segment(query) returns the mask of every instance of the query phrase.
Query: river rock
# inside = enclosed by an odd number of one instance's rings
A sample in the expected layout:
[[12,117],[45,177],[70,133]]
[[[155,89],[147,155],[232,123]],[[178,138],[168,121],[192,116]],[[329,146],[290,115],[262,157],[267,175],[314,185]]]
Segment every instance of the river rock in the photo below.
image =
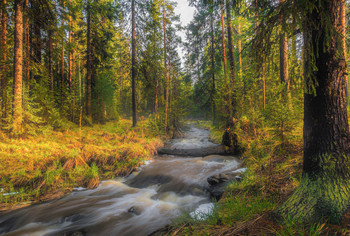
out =
[[239,175],[237,174],[244,172],[243,167],[242,172],[241,169],[231,172],[218,174],[208,177],[207,180],[210,186],[207,189],[211,197],[218,201],[222,196],[225,191],[226,187],[233,181],[241,182],[244,179]]
[[214,200],[218,201],[220,200],[222,196],[225,191],[226,187],[229,183],[230,182],[224,182],[214,185],[212,185],[207,188],[208,193],[210,194],[211,198],[216,199]]
[[71,231],[73,232],[69,232],[62,234],[65,236],[85,236],[88,234],[84,231]]
[[207,178],[207,182],[211,185],[215,185],[221,183],[229,181],[229,180],[233,178],[229,177],[227,174],[221,173],[223,174],[219,174],[211,176]]
[[235,176],[235,180],[238,182],[241,182],[243,179],[243,177],[239,176]]
[[133,214],[136,215],[140,215],[141,213],[141,209],[138,207],[133,206],[133,208],[132,206],[129,210],[128,208],[128,212]]

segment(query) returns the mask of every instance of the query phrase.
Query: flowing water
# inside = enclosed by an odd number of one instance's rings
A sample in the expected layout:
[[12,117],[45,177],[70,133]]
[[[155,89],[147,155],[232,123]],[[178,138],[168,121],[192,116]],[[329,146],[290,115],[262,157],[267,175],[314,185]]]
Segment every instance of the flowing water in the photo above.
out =
[[[233,157],[214,155],[203,157],[184,157],[164,155],[155,157],[152,161],[141,167],[139,171],[126,178],[104,181],[95,190],[78,189],[62,199],[21,209],[5,214],[0,214],[0,234],[5,235],[116,235],[120,236],[127,235],[147,235],[168,224],[176,217],[181,215],[183,211],[208,213],[212,206],[211,200],[207,191],[208,186],[207,177],[224,172],[237,170],[240,165],[239,160]],[[208,141],[209,131],[191,127],[185,133],[185,137],[178,139],[173,139],[166,147],[185,153],[189,150],[199,149],[203,151],[207,148],[211,150],[218,145]]]

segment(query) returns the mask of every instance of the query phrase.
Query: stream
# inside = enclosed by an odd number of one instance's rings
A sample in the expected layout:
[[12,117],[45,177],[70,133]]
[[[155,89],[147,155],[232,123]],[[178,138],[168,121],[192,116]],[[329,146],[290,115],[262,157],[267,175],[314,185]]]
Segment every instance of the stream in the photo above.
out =
[[0,213],[0,235],[111,235],[124,236],[147,235],[165,226],[185,211],[190,212],[193,217],[199,217],[210,212],[213,206],[208,190],[209,186],[206,178],[223,173],[235,172],[239,174],[241,163],[236,157],[222,155],[224,150],[222,146],[209,141],[209,131],[189,126],[184,133],[183,137],[171,140],[159,153],[153,160],[140,167],[138,171],[125,178],[120,178],[101,182],[98,188],[91,190],[79,188],[63,198],[46,203],[34,205],[7,213]]

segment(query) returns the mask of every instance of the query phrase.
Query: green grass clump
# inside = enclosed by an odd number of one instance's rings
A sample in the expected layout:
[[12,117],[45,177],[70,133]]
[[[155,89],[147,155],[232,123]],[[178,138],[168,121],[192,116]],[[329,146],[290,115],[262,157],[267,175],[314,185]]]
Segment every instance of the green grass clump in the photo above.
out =
[[282,236],[288,236],[292,235],[299,236],[319,236],[324,230],[325,226],[324,222],[323,224],[319,223],[305,224],[301,224],[294,221],[289,218],[288,218],[284,220],[280,226],[280,228],[276,229],[272,228],[271,230],[275,235]]
[[262,214],[275,208],[276,202],[263,196],[256,194],[253,195],[249,194],[245,194],[235,195],[229,194],[221,204],[220,203],[218,208],[219,212],[219,217],[216,221],[220,221],[224,224],[229,225],[233,225],[239,221],[247,221],[252,219],[257,216]]

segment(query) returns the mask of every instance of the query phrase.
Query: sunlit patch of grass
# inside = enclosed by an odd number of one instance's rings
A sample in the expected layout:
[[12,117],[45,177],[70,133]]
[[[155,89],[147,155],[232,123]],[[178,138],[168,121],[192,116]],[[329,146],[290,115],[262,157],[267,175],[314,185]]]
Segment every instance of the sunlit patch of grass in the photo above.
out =
[[[144,161],[150,159],[163,144],[161,140],[163,139],[162,133],[155,133],[147,128],[147,120],[141,121],[145,124],[133,129],[131,121],[121,119],[120,121],[89,127],[78,128],[61,132],[49,130],[33,136],[29,135],[20,139],[11,138],[1,133],[0,152],[0,186],[3,190],[0,194],[0,207],[7,207],[18,202],[36,200],[52,192],[68,192],[74,187],[80,186],[92,188],[98,186],[100,180],[102,179],[128,175]],[[2,193],[21,192],[21,194],[3,196]]]

